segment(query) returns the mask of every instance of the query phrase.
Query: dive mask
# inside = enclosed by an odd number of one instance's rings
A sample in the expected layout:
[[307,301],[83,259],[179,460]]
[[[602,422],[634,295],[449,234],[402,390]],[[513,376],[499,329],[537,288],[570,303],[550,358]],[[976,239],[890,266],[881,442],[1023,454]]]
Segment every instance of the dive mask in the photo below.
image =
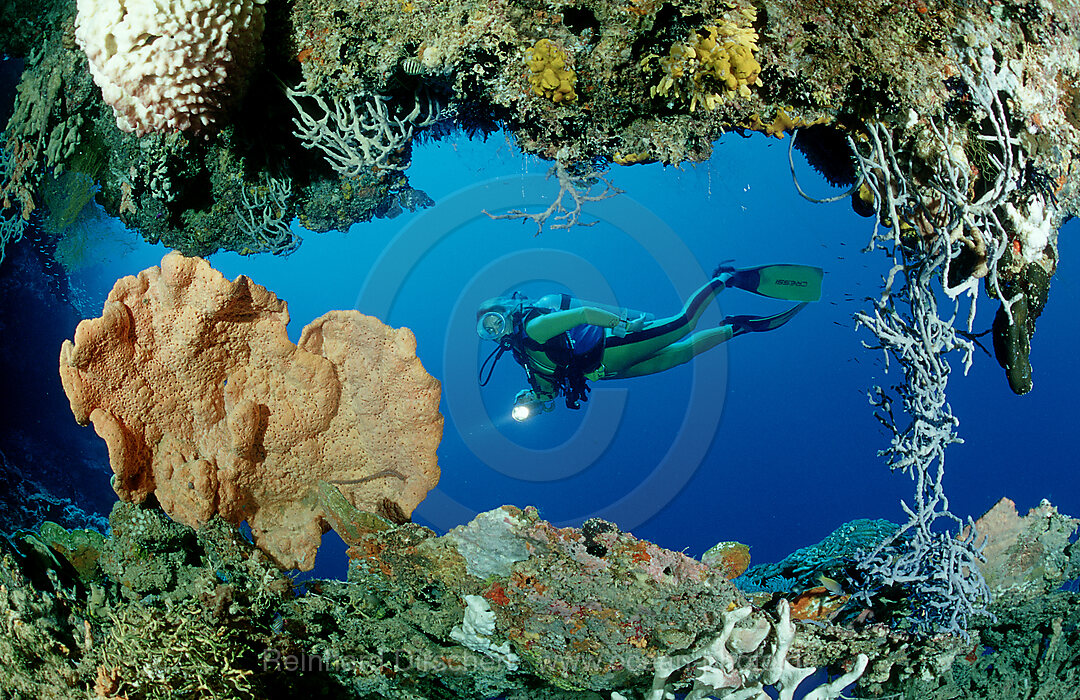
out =
[[477,332],[481,339],[488,340],[497,340],[510,331],[507,317],[502,313],[494,311],[490,311],[481,315],[477,324]]

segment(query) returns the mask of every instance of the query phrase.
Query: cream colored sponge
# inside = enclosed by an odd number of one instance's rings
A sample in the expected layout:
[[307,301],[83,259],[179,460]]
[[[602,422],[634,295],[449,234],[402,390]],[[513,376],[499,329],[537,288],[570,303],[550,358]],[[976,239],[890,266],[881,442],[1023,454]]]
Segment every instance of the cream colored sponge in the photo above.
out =
[[155,131],[203,131],[212,126],[222,113],[241,93],[249,70],[258,53],[263,29],[264,0],[77,0],[76,40],[89,59],[90,71],[105,100],[113,109],[120,129],[141,135]]

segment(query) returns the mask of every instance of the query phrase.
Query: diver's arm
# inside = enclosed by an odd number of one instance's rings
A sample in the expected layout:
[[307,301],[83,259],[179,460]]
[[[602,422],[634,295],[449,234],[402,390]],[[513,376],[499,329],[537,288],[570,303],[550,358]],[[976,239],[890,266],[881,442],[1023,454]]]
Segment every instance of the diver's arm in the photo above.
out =
[[537,317],[527,323],[525,330],[528,336],[538,343],[544,343],[554,337],[578,325],[584,324],[599,326],[604,328],[613,329],[624,319],[618,315],[592,306],[583,306],[562,311],[558,311]]
[[584,307],[590,307],[613,313],[624,319],[641,319],[645,322],[655,319],[653,313],[589,301],[584,301],[566,294],[548,294],[536,301],[535,306],[546,308],[556,311]]

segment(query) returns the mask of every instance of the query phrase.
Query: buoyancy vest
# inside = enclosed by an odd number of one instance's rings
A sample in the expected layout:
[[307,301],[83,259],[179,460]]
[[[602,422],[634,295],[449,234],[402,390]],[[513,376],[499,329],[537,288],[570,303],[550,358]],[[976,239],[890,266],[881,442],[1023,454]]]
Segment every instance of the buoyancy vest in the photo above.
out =
[[599,368],[603,358],[605,335],[604,329],[594,325],[580,324],[553,337],[544,343],[538,343],[526,334],[525,329],[528,322],[553,310],[530,307],[515,315],[514,329],[510,336],[510,344],[516,361],[524,367],[532,389],[538,393],[546,393],[539,387],[535,376],[539,375],[555,387],[558,394],[564,396],[568,408],[579,409],[579,402],[588,400],[589,387],[585,375]]

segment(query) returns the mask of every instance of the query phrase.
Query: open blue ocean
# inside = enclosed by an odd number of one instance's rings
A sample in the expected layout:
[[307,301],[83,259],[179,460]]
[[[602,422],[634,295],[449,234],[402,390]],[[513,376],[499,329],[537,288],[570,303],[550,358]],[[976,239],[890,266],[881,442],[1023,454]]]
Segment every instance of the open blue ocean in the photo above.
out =
[[[848,202],[814,204],[798,196],[788,170],[788,141],[730,134],[717,143],[712,160],[694,167],[614,166],[607,175],[624,194],[585,205],[582,221],[594,224],[558,231],[485,215],[545,208],[557,190],[543,161],[522,155],[497,133],[485,142],[458,138],[417,146],[409,181],[435,201],[430,208],[356,226],[346,233],[299,232],[304,242],[290,257],[215,255],[209,261],[229,278],[244,274],[288,301],[294,342],[304,324],[331,309],[357,309],[413,331],[424,367],[442,382],[445,431],[439,454],[441,480],[413,517],[441,533],[501,504],[535,505],[547,521],[578,525],[592,516],[610,520],[636,536],[696,556],[721,540],[750,544],[753,563],[775,561],[855,518],[905,519],[899,502],[913,494],[910,478],[890,471],[878,454],[891,438],[874,417],[866,391],[903,381],[897,370],[887,374],[883,353],[863,347],[871,335],[855,329],[852,316],[878,294],[890,261],[880,252],[864,252],[873,224],[853,212]],[[663,315],[674,314],[723,260],[737,267],[789,262],[824,268],[824,296],[776,331],[741,336],[669,371],[641,378],[597,383],[582,410],[557,409],[519,424],[509,417],[515,394],[527,385],[522,370],[505,355],[485,387],[478,387],[477,370],[495,346],[476,337],[475,307],[486,298],[521,290],[531,297],[556,292]],[[70,273],[49,261],[32,229],[0,265],[3,400],[0,404],[0,449],[13,473],[104,517],[114,502],[105,445],[90,428],[76,426],[56,372],[60,346],[81,318],[97,316],[114,280],[157,264],[165,253],[103,216],[86,231],[82,266]],[[968,375],[955,357],[948,395],[964,443],[948,448],[945,486],[954,514],[977,517],[1005,495],[1023,512],[1045,498],[1067,514],[1080,514],[1080,481],[1075,445],[1079,284],[1075,221],[1060,230],[1061,259],[1033,343],[1034,391],[1015,397],[993,355],[978,351]],[[729,288],[702,319],[699,328],[717,325],[726,314],[776,314],[788,304]],[[346,561],[340,539],[327,533],[313,576],[344,577]],[[799,182],[814,197],[837,194],[795,154]],[[973,330],[988,330],[997,305],[982,294]]]

